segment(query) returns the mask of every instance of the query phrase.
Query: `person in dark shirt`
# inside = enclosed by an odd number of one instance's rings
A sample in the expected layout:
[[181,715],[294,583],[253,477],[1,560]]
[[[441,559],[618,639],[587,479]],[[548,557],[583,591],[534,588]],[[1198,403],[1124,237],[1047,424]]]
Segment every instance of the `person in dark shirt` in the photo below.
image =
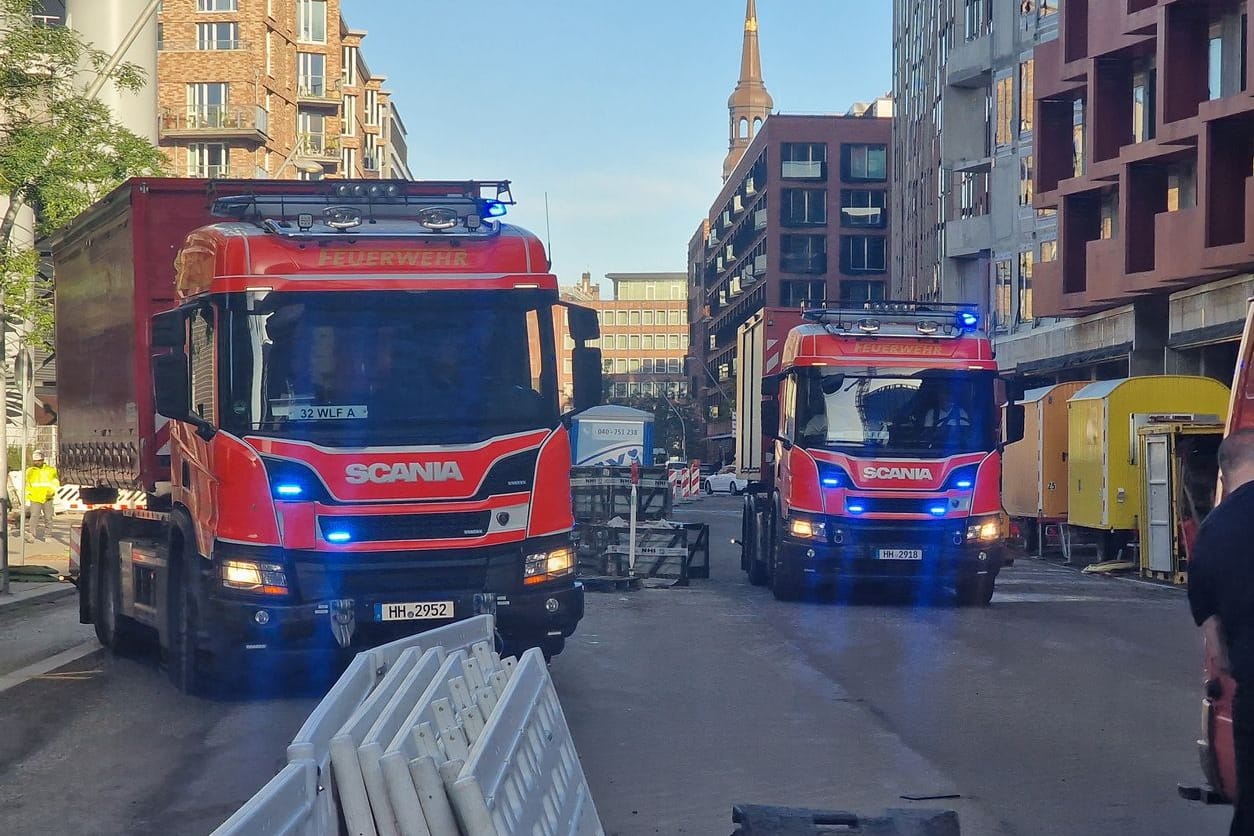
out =
[[1219,463],[1226,497],[1202,522],[1190,560],[1188,597],[1193,618],[1204,634],[1208,669],[1227,671],[1237,684],[1233,705],[1233,727],[1238,790],[1230,836],[1254,836],[1254,539],[1250,535],[1250,522],[1254,517],[1254,430],[1245,429],[1229,435],[1219,447]]

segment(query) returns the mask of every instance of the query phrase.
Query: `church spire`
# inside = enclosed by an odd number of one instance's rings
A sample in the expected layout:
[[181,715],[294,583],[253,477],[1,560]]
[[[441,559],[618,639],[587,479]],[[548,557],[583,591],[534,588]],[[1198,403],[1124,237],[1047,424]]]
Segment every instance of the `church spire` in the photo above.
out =
[[728,100],[729,114],[729,151],[724,163],[723,174],[724,179],[728,178],[763,122],[773,109],[773,101],[765,86],[762,75],[758,36],[758,25],[755,0],[747,0],[742,51],[740,76],[735,89]]

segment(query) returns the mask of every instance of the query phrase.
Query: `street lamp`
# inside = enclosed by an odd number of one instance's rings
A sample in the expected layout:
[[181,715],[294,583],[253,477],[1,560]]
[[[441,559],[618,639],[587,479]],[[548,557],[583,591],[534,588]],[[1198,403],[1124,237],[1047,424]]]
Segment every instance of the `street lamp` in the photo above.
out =
[[662,398],[676,415],[680,422],[681,426],[681,456],[686,462],[688,459],[686,448],[686,425],[681,414],[667,395],[662,391]]

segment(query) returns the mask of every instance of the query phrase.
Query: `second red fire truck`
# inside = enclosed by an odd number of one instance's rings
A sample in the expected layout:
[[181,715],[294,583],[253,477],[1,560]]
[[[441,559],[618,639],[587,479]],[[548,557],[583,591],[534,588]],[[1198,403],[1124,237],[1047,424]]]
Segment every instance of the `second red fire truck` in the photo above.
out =
[[742,565],[753,584],[769,584],[777,599],[796,599],[819,587],[845,588],[861,580],[909,582],[927,595],[952,588],[962,604],[988,605],[1003,561],[1007,521],[1001,505],[1001,408],[996,363],[975,309],[958,305],[876,302],[850,308],[817,308],[803,311],[768,308],[741,328],[739,411],[743,433],[757,432],[758,441],[741,440],[742,466],[752,459],[751,443],[760,445],[760,469],[743,506]]

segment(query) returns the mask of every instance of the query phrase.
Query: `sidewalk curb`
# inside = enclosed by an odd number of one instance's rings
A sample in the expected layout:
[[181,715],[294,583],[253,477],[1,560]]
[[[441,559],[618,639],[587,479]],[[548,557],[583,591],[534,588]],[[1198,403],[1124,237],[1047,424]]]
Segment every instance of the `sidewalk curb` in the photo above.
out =
[[[55,601],[72,595],[77,591],[77,587],[67,582],[50,582],[52,583],[16,584],[11,584],[11,589],[16,589],[8,595],[0,594],[0,612],[25,604]],[[31,587],[28,589],[20,589],[27,586]]]

